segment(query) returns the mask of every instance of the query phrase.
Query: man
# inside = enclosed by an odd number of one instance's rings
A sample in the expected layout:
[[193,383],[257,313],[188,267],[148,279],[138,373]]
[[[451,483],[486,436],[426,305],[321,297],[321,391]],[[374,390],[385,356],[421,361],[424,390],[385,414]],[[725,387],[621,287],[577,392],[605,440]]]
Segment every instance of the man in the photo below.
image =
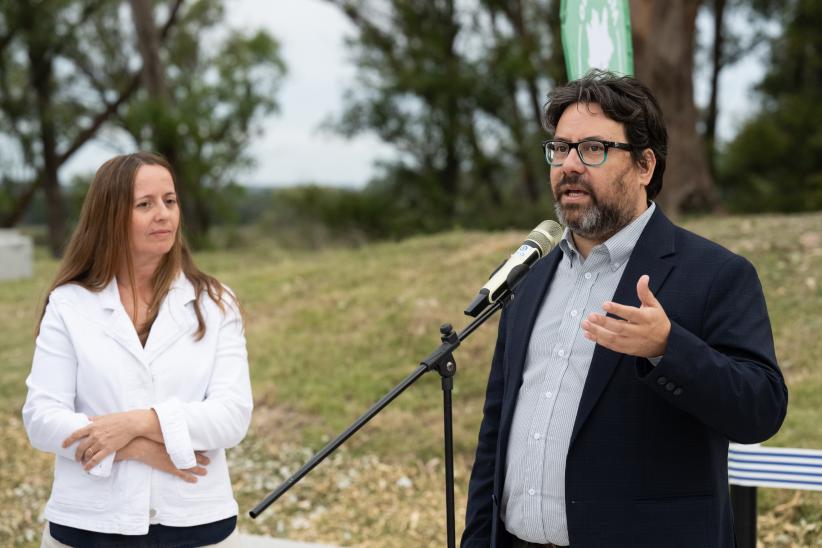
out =
[[652,201],[662,187],[668,137],[659,105],[649,89],[634,79],[603,72],[594,72],[550,93],[543,120],[555,136],[544,144],[558,219],[567,227],[560,245],[533,268],[502,315],[470,485],[463,548],[565,546],[576,548],[729,548],[735,546],[727,479],[728,440],[744,443],[762,442],[778,431],[786,413],[787,391],[776,361],[770,324],[760,283],[752,265],[746,259],[672,224]]

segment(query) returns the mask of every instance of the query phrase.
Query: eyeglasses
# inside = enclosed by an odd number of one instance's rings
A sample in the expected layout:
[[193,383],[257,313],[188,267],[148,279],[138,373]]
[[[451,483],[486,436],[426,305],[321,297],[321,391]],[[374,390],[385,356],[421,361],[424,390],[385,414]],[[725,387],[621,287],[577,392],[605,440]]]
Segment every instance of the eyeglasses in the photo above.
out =
[[615,148],[625,150],[630,150],[634,147],[627,143],[598,140],[587,140],[579,142],[570,142],[549,140],[542,143],[546,159],[549,165],[554,166],[561,166],[570,153],[571,149],[576,149],[579,157],[582,163],[589,166],[597,166],[603,164],[607,158],[607,153],[609,148]]

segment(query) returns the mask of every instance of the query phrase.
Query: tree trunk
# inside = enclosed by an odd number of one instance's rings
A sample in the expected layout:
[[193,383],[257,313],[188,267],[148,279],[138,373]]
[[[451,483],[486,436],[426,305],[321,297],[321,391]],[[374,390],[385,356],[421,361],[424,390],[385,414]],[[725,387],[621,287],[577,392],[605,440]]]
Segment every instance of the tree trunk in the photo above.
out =
[[51,59],[42,61],[49,66],[44,68],[42,79],[33,79],[37,96],[37,106],[40,125],[40,136],[43,158],[43,169],[41,173],[46,200],[46,208],[48,232],[48,243],[51,254],[56,258],[61,255],[67,237],[66,212],[60,188],[56,147],[56,135],[51,105],[52,90],[51,81]]
[[46,197],[46,211],[48,231],[48,243],[51,254],[55,257],[60,256],[66,237],[66,213],[60,189],[58,170],[57,140],[52,102],[54,61],[53,52],[49,49],[47,39],[38,32],[32,19],[43,14],[27,12],[21,19],[27,43],[29,66],[29,77],[36,99],[37,122],[39,126],[39,137],[43,158],[43,165],[39,174]]
[[[456,90],[448,89],[446,97],[446,125],[442,129],[445,140],[446,159],[440,183],[446,194],[445,199],[447,200],[446,211],[447,218],[453,222],[455,218],[457,201],[459,196],[460,163],[460,153],[458,149],[458,142],[460,138],[460,115],[457,94]],[[455,44],[459,28],[455,17],[453,0],[445,0],[445,14],[447,18],[443,23],[447,29],[443,45],[449,74],[454,82],[459,82],[459,60],[455,51]]]
[[165,102],[167,98],[167,92],[162,63],[160,57],[160,42],[159,33],[154,20],[151,0],[130,0],[131,9],[137,38],[137,46],[143,62],[141,72],[141,76],[145,87],[152,99],[159,99]]
[[718,199],[714,183],[709,171],[703,142],[696,130],[698,115],[693,96],[692,81],[696,16],[701,0],[682,0],[675,2],[660,2],[652,0],[630,0],[636,77],[650,87],[660,102],[668,128],[669,144],[665,182],[657,201],[666,212],[676,217],[685,208],[718,209]]
[[510,80],[504,84],[509,95],[508,99],[510,103],[510,128],[516,149],[515,155],[520,165],[522,181],[525,195],[531,204],[539,201],[539,187],[533,167],[532,156],[529,152],[533,148],[533,144],[526,133],[525,126],[517,101],[517,93],[516,82]]
[[[534,157],[531,151],[536,149],[527,132],[527,125],[520,111],[517,97],[519,91],[516,79],[506,82],[506,89],[508,93],[511,106],[511,126],[517,150],[516,155],[519,161],[521,168],[523,186],[528,199],[532,204],[538,202],[540,195],[540,187],[535,172]],[[524,51],[524,62],[533,63],[532,52],[534,41],[531,36],[525,20],[524,8],[521,0],[516,0],[504,4],[504,12],[512,25]],[[534,120],[538,123],[541,118],[541,109],[537,100],[536,84],[532,74],[525,77],[520,77],[525,83],[528,94],[531,109],[535,116]]]
[[197,192],[197,181],[193,181],[184,171],[184,167],[180,161],[182,157],[176,123],[173,114],[170,95],[165,78],[164,66],[160,55],[161,35],[155,21],[151,0],[129,0],[137,38],[137,46],[142,59],[141,75],[143,83],[151,101],[151,122],[152,144],[156,151],[163,155],[174,169],[177,175],[176,188],[184,222],[184,227],[192,242],[196,247],[201,243],[208,229],[208,211]]
[[712,53],[712,69],[709,105],[705,119],[705,133],[704,137],[711,176],[716,177],[715,157],[716,153],[716,125],[718,113],[718,101],[719,75],[725,63],[723,52],[724,40],[724,17],[726,0],[713,0],[714,14],[714,31]]

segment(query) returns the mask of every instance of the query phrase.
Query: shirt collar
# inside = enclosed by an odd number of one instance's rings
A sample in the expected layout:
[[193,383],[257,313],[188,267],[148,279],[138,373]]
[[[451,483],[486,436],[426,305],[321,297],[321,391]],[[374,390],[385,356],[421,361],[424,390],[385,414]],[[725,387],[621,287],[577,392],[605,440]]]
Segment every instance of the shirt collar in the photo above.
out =
[[[651,201],[649,207],[639,216],[603,243],[596,246],[592,249],[592,253],[601,248],[609,257],[609,261],[616,264],[624,264],[630,256],[638,240],[655,209],[655,203]],[[579,253],[575,246],[570,229],[565,227],[559,246],[573,268],[574,263],[579,261]]]

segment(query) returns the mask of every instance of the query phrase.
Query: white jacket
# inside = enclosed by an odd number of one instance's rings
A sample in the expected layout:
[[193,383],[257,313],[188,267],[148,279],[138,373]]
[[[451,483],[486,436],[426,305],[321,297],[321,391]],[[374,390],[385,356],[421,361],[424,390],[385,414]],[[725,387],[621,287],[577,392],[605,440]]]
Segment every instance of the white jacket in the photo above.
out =
[[[115,279],[99,294],[70,283],[52,291],[37,340],[23,413],[24,423],[33,447],[56,455],[54,482],[44,516],[51,522],[92,531],[134,535],[147,533],[150,522],[182,527],[207,523],[236,515],[239,509],[232,492],[224,449],[237,445],[245,435],[250,422],[252,402],[246,347],[241,317],[229,300],[225,313],[204,293],[199,300],[206,327],[204,338],[194,341],[197,324],[194,308],[194,289],[188,280],[180,274],[162,304],[144,348],[120,300]],[[88,474],[73,457],[78,442],[63,450],[62,442],[72,433],[90,422],[88,417],[129,410],[155,408],[168,452],[178,469],[196,466],[194,450],[203,450],[210,460],[206,473],[194,485],[137,461],[114,462],[112,454]]]

